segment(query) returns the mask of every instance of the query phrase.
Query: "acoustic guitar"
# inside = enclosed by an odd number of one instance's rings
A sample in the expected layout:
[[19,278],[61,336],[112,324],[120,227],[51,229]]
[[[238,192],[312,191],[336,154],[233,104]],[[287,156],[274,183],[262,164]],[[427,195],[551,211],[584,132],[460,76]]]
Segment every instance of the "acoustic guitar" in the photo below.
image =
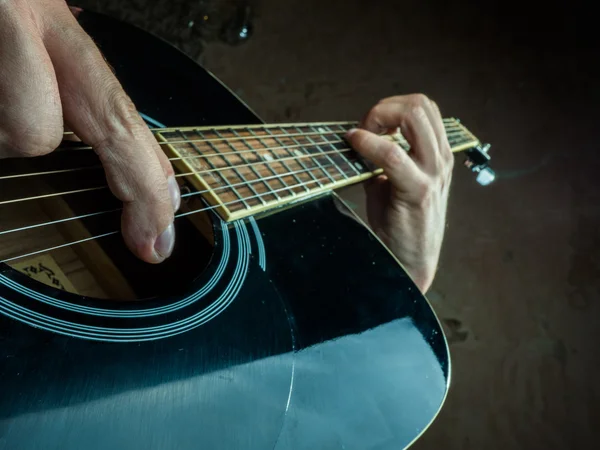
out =
[[[125,247],[119,232],[120,206],[108,190],[96,156],[85,143],[67,139],[55,153],[40,158],[4,160],[0,169],[0,449],[372,449],[405,449],[426,430],[442,406],[449,386],[451,369],[447,342],[433,309],[400,264],[334,191],[380,173],[351,150],[342,137],[351,122],[266,124],[213,76],[168,44],[133,27],[84,10],[78,20],[98,44],[177,171],[184,199],[176,220],[178,241],[172,257],[162,265],[148,265],[136,259]],[[487,148],[455,118],[444,119],[452,150],[466,155],[466,164],[483,185],[493,180]],[[389,137],[408,150],[407,143],[400,134]]]

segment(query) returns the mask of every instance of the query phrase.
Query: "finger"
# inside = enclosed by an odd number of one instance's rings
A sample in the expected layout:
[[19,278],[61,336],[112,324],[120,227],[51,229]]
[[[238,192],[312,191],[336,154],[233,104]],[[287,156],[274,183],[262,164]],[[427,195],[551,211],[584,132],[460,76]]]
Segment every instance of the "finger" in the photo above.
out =
[[58,146],[62,138],[62,112],[57,83],[49,56],[46,51],[27,2],[0,2],[0,157],[29,156],[37,156],[51,152]]
[[438,149],[441,149],[442,146],[447,139],[446,132],[441,115],[438,108],[436,103],[429,99],[425,98],[423,106],[436,135],[438,140]]
[[397,189],[403,192],[412,192],[416,191],[423,181],[424,175],[422,171],[418,168],[416,164],[401,147],[387,139],[365,130],[357,129],[353,129],[347,133],[346,138],[350,146],[365,158],[383,170],[388,179]]
[[451,148],[449,143],[446,129],[443,123],[443,119],[439,107],[435,101],[430,100],[431,106],[432,111],[433,109],[433,118],[430,118],[434,124],[434,128],[437,127],[436,132],[438,136],[439,141],[439,149],[443,157],[448,161],[448,158],[453,159]]
[[98,154],[105,170],[109,186],[113,194],[123,202],[122,229],[124,240],[132,252],[147,263],[159,263],[170,255],[174,247],[175,235],[173,223],[175,210],[179,202],[179,190],[174,178],[172,167],[158,156],[160,148],[157,142],[88,35],[81,29],[65,5],[62,10],[46,24],[45,42],[56,73],[66,122],[81,139],[93,147]]
[[400,127],[403,135],[411,147],[411,153],[416,161],[427,171],[435,171],[438,164],[438,138],[426,112],[423,99],[419,96],[406,96],[395,102],[381,102],[372,108],[361,122],[361,127],[376,134],[392,128]]
[[380,103],[398,103],[408,101],[422,104],[432,125],[438,140],[438,149],[442,152],[450,150],[447,133],[439,107],[436,102],[427,97],[422,94],[410,94],[412,95],[398,96],[394,96],[386,98],[380,101]]

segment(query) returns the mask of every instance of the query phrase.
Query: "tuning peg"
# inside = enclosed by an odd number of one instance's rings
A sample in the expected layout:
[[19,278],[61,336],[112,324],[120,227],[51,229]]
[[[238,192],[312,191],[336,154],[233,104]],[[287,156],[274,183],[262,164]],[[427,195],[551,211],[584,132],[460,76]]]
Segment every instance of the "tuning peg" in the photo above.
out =
[[491,146],[490,144],[484,144],[470,149],[466,151],[466,155],[465,166],[473,172],[477,174],[476,180],[480,185],[485,186],[489,185],[495,180],[496,176],[495,172],[489,167],[489,162],[491,158],[488,152]]
[[493,169],[492,170],[489,166],[482,169],[477,173],[476,180],[480,185],[485,186],[486,186],[490,184],[495,180],[496,176],[496,175]]

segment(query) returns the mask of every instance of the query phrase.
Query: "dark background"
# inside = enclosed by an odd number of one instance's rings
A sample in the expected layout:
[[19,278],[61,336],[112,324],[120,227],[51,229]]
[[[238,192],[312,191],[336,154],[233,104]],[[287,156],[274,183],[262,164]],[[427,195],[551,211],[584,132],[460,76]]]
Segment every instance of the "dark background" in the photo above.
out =
[[[380,97],[422,91],[436,100],[445,115],[459,117],[482,141],[490,142],[498,181],[487,188],[479,187],[462,164],[456,164],[446,238],[438,276],[428,296],[447,329],[453,360],[453,376],[450,394],[439,418],[414,448],[489,449],[519,448],[526,449],[596,448],[600,430],[600,391],[596,370],[600,365],[600,122],[596,9],[581,2],[482,2],[259,0],[254,2],[171,0],[78,0],[75,4],[129,21],[172,42],[215,74],[267,121],[358,120]],[[249,40],[236,40],[236,20],[248,12],[252,30]],[[365,206],[361,187],[352,187],[342,193],[362,215]]]

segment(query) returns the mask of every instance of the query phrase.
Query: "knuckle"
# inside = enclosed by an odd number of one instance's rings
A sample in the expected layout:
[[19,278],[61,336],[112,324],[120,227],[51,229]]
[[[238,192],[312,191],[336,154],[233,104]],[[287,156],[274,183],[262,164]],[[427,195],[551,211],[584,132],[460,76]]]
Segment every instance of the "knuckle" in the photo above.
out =
[[31,126],[16,126],[12,125],[5,138],[5,146],[9,149],[10,153],[23,157],[33,157],[42,156],[50,153],[56,149],[61,143],[63,135],[62,127],[52,127],[36,126],[35,128]]
[[409,107],[409,112],[408,116],[411,120],[415,121],[417,120],[421,121],[427,119],[427,114],[423,105],[414,103],[411,103]]
[[423,108],[427,106],[430,102],[429,98],[425,95],[421,93],[416,93],[418,94],[413,94],[409,96],[409,102],[411,106],[415,107],[419,107]]
[[375,105],[371,107],[367,113],[366,118],[367,122],[376,122],[377,118],[380,114],[381,108],[382,103],[380,102]]
[[403,150],[397,145],[393,144],[391,145],[386,145],[382,153],[382,157],[383,165],[387,167],[395,167],[401,163],[401,153]]
[[417,203],[421,205],[426,205],[429,203],[434,191],[433,183],[429,178],[423,177],[415,182],[413,189],[413,194]]
[[125,136],[134,137],[139,130],[140,126],[140,119],[136,109],[133,103],[123,90],[119,83],[111,80],[106,91],[110,110],[108,116],[108,120],[112,123],[107,124],[110,129],[118,135],[122,134]]

